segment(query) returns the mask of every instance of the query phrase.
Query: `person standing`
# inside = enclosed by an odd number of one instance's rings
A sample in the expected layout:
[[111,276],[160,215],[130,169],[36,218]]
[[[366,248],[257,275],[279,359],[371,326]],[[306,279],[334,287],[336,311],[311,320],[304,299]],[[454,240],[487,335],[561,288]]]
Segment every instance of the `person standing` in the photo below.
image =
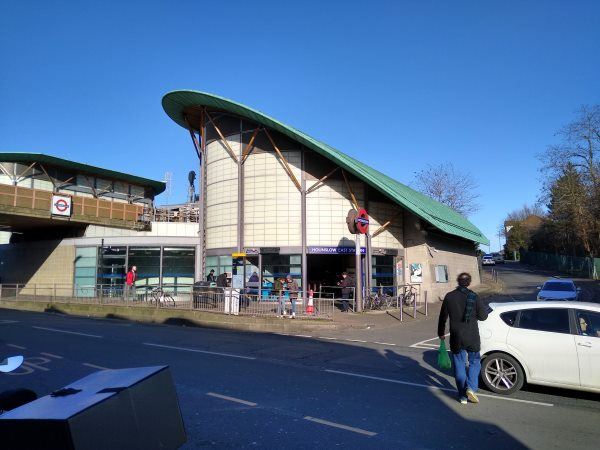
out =
[[291,318],[295,320],[296,308],[296,301],[298,300],[299,288],[298,283],[292,278],[291,274],[287,274],[286,283],[287,291],[289,292],[289,296],[291,305]]
[[471,282],[471,275],[465,272],[460,274],[457,278],[458,287],[446,295],[443,301],[438,322],[438,335],[441,340],[445,339],[446,322],[449,317],[450,327],[450,345],[455,379],[460,403],[465,404],[469,401],[479,403],[476,393],[478,389],[478,380],[481,368],[480,351],[480,340],[478,322],[486,320],[488,316],[488,311],[486,306],[476,293],[469,289]]
[[336,284],[341,287],[342,305],[342,312],[348,312],[349,308],[349,299],[352,292],[352,288],[354,285],[354,281],[348,276],[347,272],[342,272],[342,279]]
[[137,278],[137,267],[133,265],[126,275],[125,286],[125,298],[133,297],[135,300],[135,282]]
[[210,283],[216,283],[217,280],[215,276],[215,272],[212,268],[206,278],[206,281]]
[[282,318],[286,315],[285,306],[284,289],[285,291],[285,279],[281,278],[276,278],[274,284],[273,289],[274,293],[278,300],[278,304],[277,313],[278,317]]

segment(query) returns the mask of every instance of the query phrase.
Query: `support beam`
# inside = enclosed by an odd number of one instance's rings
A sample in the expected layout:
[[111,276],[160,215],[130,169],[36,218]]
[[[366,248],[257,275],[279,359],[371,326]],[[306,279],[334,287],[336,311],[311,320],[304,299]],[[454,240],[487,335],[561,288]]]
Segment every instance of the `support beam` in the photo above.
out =
[[230,146],[221,131],[214,122],[211,117],[207,110],[205,112],[206,116],[212,125],[219,136],[226,150],[232,159],[237,163],[238,163],[238,159],[235,154],[235,153]]
[[342,170],[342,173],[347,189],[351,196],[352,202],[354,206],[354,208],[358,211],[360,208],[358,204],[357,200],[350,186],[348,181],[344,170]]
[[35,166],[36,162],[34,162],[28,166],[23,172],[16,177],[16,183],[20,182],[21,180],[21,178],[23,178],[27,172],[28,172]]
[[39,166],[44,173],[48,178],[52,184],[53,186],[54,191],[57,191],[58,189],[53,179],[46,170],[44,166],[41,164],[39,164]]
[[375,237],[377,236],[387,229],[390,224],[402,214],[402,212],[399,212],[391,219],[387,221],[376,230],[371,236],[371,237]]
[[258,133],[261,129],[260,125],[254,131],[249,142],[244,150],[242,154],[242,159],[241,163],[244,164],[244,163],[254,148],[253,143]]
[[312,192],[322,185],[331,175],[339,169],[339,167],[335,167],[334,169],[321,178],[305,192],[308,194]]
[[191,138],[193,142],[197,155],[200,160],[202,159],[202,155],[200,145],[194,132],[188,120],[187,115],[185,115],[184,118],[186,124]]
[[281,160],[288,175],[295,185],[300,192],[302,192],[302,188],[299,182],[293,173],[287,161],[283,156],[281,152],[275,143],[268,130],[265,128],[264,130],[268,138],[276,152]]

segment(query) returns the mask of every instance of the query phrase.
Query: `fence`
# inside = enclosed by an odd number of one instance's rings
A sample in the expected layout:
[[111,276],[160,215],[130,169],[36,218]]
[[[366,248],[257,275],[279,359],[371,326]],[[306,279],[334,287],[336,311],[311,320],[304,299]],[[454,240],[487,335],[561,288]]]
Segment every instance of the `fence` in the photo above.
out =
[[160,288],[149,286],[129,288],[119,285],[102,285],[34,284],[5,284],[0,286],[0,299],[6,301],[50,301],[120,306],[164,308],[205,311],[217,313],[261,317],[274,317],[286,315],[307,319],[319,319],[332,320],[338,299],[317,296],[310,300],[299,291],[297,299],[291,299],[289,292],[279,295],[260,296],[244,290],[216,287],[200,287],[189,285],[164,285]]
[[400,321],[403,321],[404,315],[408,314],[415,319],[419,313],[428,317],[427,291],[422,289],[421,284],[405,284],[397,286],[375,286],[371,288],[371,294],[364,299],[364,308],[367,310],[387,310],[391,313],[398,312]]
[[574,276],[595,279],[600,279],[600,258],[578,257],[538,252],[523,251],[521,254],[521,262],[544,269],[554,270],[560,272],[567,273]]

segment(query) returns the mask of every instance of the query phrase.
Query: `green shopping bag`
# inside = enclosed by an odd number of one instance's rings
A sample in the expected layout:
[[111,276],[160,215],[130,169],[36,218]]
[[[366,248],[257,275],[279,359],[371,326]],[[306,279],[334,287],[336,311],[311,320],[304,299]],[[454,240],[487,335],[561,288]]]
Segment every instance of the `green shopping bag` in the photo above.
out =
[[451,361],[446,348],[445,340],[440,340],[440,344],[438,352],[438,364],[439,368],[443,370],[447,370],[451,368]]

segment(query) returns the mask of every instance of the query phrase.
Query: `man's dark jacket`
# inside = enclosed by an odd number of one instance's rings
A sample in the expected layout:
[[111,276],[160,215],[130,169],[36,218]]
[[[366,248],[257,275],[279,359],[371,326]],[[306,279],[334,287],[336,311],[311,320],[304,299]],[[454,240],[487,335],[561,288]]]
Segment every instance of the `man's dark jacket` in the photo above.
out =
[[464,317],[467,298],[467,294],[463,293],[458,288],[445,295],[440,313],[438,325],[438,336],[445,336],[445,327],[448,316],[450,320],[450,348],[453,353],[457,353],[461,350],[476,352],[480,351],[480,339],[478,325],[478,321],[486,320],[488,316],[487,307],[479,297],[477,297],[469,322],[464,322]]

